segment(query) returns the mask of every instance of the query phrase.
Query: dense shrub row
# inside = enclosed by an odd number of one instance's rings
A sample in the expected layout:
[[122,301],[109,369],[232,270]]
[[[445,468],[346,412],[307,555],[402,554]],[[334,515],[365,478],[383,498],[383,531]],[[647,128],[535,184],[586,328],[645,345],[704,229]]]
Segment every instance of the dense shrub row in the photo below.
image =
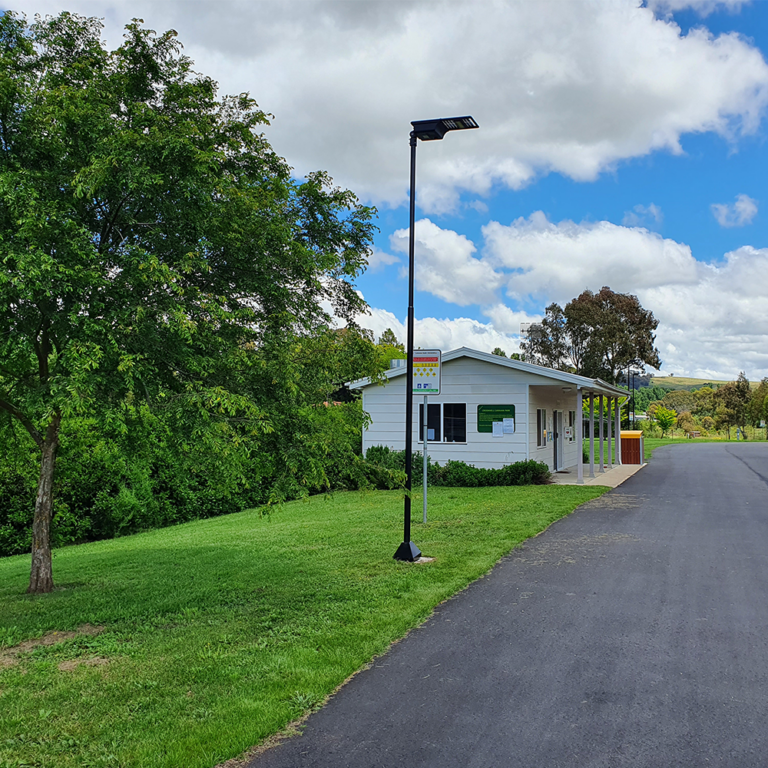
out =
[[[286,439],[286,430],[269,435],[259,443],[231,444],[223,456],[207,445],[175,445],[158,425],[133,432],[132,442],[104,438],[94,424],[86,420],[70,422],[63,434],[55,478],[55,496],[52,544],[57,546],[109,538],[228,513],[316,493],[366,488],[387,489],[402,487],[404,482],[405,452],[379,447],[369,449],[365,460],[354,445],[360,433],[358,403],[313,411],[288,446],[273,442]],[[26,436],[3,427],[0,460],[0,556],[29,552],[40,456]],[[500,469],[483,469],[452,460],[441,466],[428,460],[428,481],[431,485],[454,487],[507,486],[547,483],[550,475],[545,463],[524,460]],[[422,456],[414,453],[413,468],[417,483],[422,471]]]
[[[459,487],[514,486],[547,483],[550,479],[550,471],[545,463],[533,460],[524,460],[496,469],[484,469],[459,461],[449,460],[444,465],[435,464],[428,455],[427,460],[427,483],[432,486]],[[405,451],[394,451],[384,446],[372,446],[366,453],[366,462],[396,470],[405,471]],[[421,478],[423,471],[423,454],[414,452],[412,462],[414,478]]]
[[[188,521],[220,515],[322,492],[368,488],[386,489],[402,486],[403,472],[365,461],[360,454],[361,411],[357,403],[308,411],[306,420],[294,419],[294,423],[261,437],[216,447],[198,442],[179,444],[171,440],[160,424],[133,430],[131,441],[102,437],[96,425],[85,420],[69,422],[64,430],[55,475],[52,545],[57,546],[120,536]],[[0,556],[30,552],[31,530],[39,468],[39,453],[25,434],[13,431],[6,425],[0,425]]]

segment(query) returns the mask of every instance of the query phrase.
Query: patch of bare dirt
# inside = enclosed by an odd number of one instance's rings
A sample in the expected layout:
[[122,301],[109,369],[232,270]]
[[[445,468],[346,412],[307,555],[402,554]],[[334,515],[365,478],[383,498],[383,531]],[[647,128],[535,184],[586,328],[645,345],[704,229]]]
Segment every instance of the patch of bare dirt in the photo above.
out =
[[103,657],[91,657],[93,658],[68,660],[61,662],[58,666],[58,670],[68,672],[73,671],[80,666],[93,667],[106,665],[110,663],[110,659]]
[[81,636],[94,636],[100,634],[105,627],[86,624],[73,631],[51,631],[41,637],[28,640],[0,651],[0,669],[11,667],[18,663],[18,657],[23,654],[42,646],[51,646]]

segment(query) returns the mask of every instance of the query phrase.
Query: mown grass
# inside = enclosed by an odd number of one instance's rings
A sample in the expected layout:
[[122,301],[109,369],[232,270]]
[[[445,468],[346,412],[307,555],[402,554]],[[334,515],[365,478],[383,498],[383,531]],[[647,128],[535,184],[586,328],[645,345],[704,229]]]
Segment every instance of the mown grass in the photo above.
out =
[[414,501],[413,539],[435,562],[419,565],[396,563],[391,557],[402,536],[402,498],[395,492],[349,493],[288,504],[265,518],[251,511],[124,538],[57,550],[54,559],[55,592],[42,596],[25,596],[29,562],[25,556],[0,560],[0,657],[20,641],[89,624],[105,627],[102,632],[22,653],[11,667],[0,664],[0,767],[97,768],[211,767],[250,748],[314,707],[349,676],[428,616],[434,606],[479,577],[514,546],[607,489],[598,487],[548,486],[515,488],[431,489],[428,525],[420,524],[421,500]]
[[[690,439],[683,437],[674,437],[656,438],[646,437],[644,440],[644,460],[647,461],[651,458],[653,453],[657,448],[668,445],[688,445],[707,442],[737,442],[734,436],[730,441],[723,437],[718,436],[714,437],[702,437]],[[756,432],[754,437],[749,440],[749,442],[765,442],[764,434],[764,430],[761,430],[762,434]]]

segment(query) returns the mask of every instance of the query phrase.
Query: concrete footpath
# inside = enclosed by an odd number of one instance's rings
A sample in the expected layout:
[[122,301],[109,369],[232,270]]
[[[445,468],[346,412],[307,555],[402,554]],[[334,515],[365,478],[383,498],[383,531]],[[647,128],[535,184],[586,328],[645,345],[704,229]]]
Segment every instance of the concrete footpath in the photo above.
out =
[[[605,468],[604,472],[600,472],[596,465],[595,470],[595,477],[590,477],[589,465],[584,465],[583,480],[583,485],[598,485],[616,488],[647,465],[619,465],[611,469]],[[578,483],[576,466],[553,473],[551,481],[555,484],[563,484],[574,485]]]
[[648,466],[602,497],[587,504],[502,560],[491,573],[439,607],[430,619],[347,684],[323,709],[309,718],[303,734],[263,753],[249,764],[253,768],[367,768],[401,766],[440,768],[669,768],[764,768],[768,755],[768,444],[706,444],[661,447]]

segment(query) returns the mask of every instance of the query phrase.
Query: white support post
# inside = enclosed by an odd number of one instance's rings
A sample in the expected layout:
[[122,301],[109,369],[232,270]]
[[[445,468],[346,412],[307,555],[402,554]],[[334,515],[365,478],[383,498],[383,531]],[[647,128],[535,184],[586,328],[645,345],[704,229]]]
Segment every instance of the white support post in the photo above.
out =
[[590,478],[595,478],[594,465],[594,393],[589,393],[589,400],[590,408],[589,406],[590,422],[590,439],[589,443],[590,447],[589,454],[590,452]]
[[423,411],[423,438],[424,442],[423,461],[423,523],[427,524],[427,476],[428,454],[428,396],[424,394]]
[[526,400],[525,402],[526,424],[526,460],[530,460],[530,444],[531,440],[530,429],[530,425],[533,423],[531,418],[530,405],[530,385],[526,384],[525,389]]
[[607,400],[608,417],[607,421],[608,431],[607,439],[608,457],[608,468],[612,470],[614,466],[613,457],[613,449],[612,440],[613,422],[612,403],[613,399],[609,397]]
[[576,432],[577,460],[577,484],[583,484],[583,408],[582,391],[580,387],[577,387],[576,408],[576,422],[575,426]]
[[621,445],[621,425],[620,402],[618,397],[615,398],[615,421],[616,443],[616,462],[618,466],[622,466]]
[[599,406],[599,472],[603,473],[605,472],[604,451],[605,435],[604,437],[604,407],[603,394],[600,394],[598,400]]

